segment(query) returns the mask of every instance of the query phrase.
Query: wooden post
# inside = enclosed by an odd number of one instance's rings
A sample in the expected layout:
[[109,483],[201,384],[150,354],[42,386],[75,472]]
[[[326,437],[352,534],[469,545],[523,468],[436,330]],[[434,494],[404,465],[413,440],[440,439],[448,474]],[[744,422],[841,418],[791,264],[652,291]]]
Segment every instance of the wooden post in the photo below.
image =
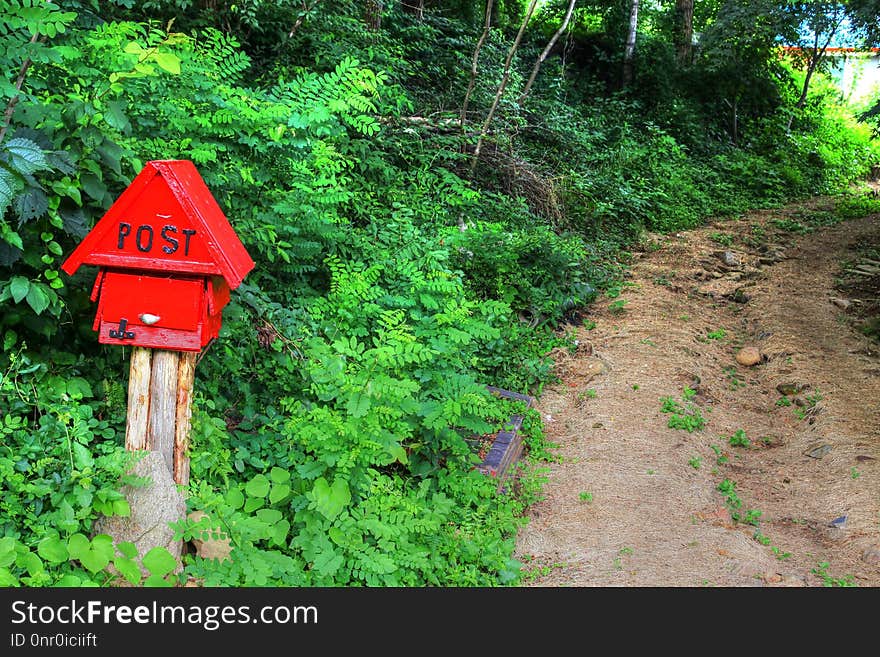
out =
[[152,349],[140,347],[133,347],[130,362],[130,374],[128,390],[128,402],[126,436],[125,445],[127,450],[135,451],[151,449],[147,433],[150,389]]
[[186,453],[189,443],[192,392],[193,388],[196,353],[134,347],[131,357],[126,438],[126,449],[131,450],[151,450],[160,452],[176,483],[186,485],[189,480],[189,459]]
[[175,410],[177,395],[177,372],[179,360],[179,353],[175,351],[153,350],[149,408],[148,440],[152,450],[160,452],[163,456],[170,473],[174,472],[173,459],[176,414]]
[[196,353],[192,352],[181,352],[179,361],[177,385],[176,414],[174,446],[174,466],[173,473],[175,482],[186,486],[189,481],[190,462],[187,452],[189,445],[189,436],[191,424],[191,404],[194,380]]

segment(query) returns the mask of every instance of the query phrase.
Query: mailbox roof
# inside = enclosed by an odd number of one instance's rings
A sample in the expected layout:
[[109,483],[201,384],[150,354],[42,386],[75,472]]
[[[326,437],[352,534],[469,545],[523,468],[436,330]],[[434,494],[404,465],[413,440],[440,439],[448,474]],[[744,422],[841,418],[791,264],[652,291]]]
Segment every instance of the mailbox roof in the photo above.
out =
[[[184,160],[161,160],[149,162],[62,265],[64,271],[72,275],[82,264],[176,273],[221,275],[231,288],[236,288],[255,265],[192,162]],[[160,198],[168,200],[168,191],[182,214],[182,219],[199,232],[200,257],[170,259],[157,249],[157,253],[123,252],[121,248],[113,248],[121,222],[131,221],[132,216],[143,216],[152,212],[168,212],[167,206],[158,207]]]

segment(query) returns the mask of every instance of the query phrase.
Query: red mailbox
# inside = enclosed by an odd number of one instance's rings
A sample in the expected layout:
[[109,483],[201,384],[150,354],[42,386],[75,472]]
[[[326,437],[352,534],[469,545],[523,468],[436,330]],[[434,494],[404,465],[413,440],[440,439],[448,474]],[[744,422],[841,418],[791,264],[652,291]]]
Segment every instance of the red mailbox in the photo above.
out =
[[99,342],[186,351],[199,351],[219,334],[222,308],[230,301],[230,290],[237,287],[254,264],[193,164],[189,160],[150,161],[62,265],[62,269],[71,276],[82,264],[100,266],[91,297],[99,305],[93,328],[99,332]]

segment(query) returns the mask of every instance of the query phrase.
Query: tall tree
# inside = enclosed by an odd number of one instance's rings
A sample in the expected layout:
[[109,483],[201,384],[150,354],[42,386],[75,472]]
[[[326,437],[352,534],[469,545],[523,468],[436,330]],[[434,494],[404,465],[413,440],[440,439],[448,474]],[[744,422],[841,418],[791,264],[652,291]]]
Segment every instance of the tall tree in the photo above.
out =
[[422,20],[424,16],[425,3],[424,0],[400,0],[403,10],[414,15],[418,20]]
[[488,36],[492,22],[492,15],[494,0],[487,0],[485,9],[484,26],[480,37],[477,43],[472,57],[470,78],[462,106],[460,117],[460,125],[462,133],[464,133],[467,120],[467,114],[470,98],[476,82],[478,71],[478,65],[480,52],[485,41]]
[[384,4],[382,0],[366,0],[365,7],[365,23],[369,29],[375,31],[381,29],[381,15],[384,8]]
[[674,27],[673,40],[679,63],[686,64],[690,63],[691,57],[693,34],[693,26],[694,0],[675,0],[674,19]]
[[523,19],[518,32],[508,52],[505,62],[501,80],[494,99],[488,114],[485,119],[480,132],[471,163],[470,172],[472,175],[476,168],[480,155],[483,143],[496,110],[509,80],[511,63],[520,45],[523,35],[535,9],[538,0],[530,0],[526,13]]
[[733,143],[738,143],[741,136],[741,117],[745,114],[755,116],[771,111],[779,102],[777,87],[780,71],[777,37],[788,29],[791,24],[777,0],[725,0],[701,37],[701,69],[706,76],[702,91],[706,96],[705,100],[719,116],[725,113],[729,116],[728,132]]
[[541,66],[555,45],[559,38],[567,28],[570,22],[577,0],[569,0],[569,4],[565,15],[559,27],[555,32],[535,63],[531,73],[517,102],[522,104],[529,92],[537,76]]
[[625,47],[624,52],[623,65],[622,86],[626,87],[632,82],[634,69],[634,60],[638,22],[639,0],[630,0],[630,14]]
[[[807,101],[810,83],[814,74],[823,62],[826,52],[832,41],[839,31],[846,16],[846,7],[838,2],[804,2],[791,5],[793,23],[808,34],[797,44],[799,48],[796,52],[805,66],[805,76],[800,95],[795,107],[796,111],[803,109]],[[792,113],[789,118],[787,128],[789,132],[796,114]]]

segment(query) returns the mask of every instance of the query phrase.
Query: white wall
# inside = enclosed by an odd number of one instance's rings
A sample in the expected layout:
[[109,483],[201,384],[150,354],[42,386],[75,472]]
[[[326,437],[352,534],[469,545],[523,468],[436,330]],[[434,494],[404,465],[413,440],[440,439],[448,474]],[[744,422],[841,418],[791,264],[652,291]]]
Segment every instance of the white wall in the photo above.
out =
[[873,96],[880,94],[880,52],[870,52],[864,53],[850,52],[845,55],[834,53],[830,54],[835,60],[832,70],[832,76],[849,101],[857,103]]

